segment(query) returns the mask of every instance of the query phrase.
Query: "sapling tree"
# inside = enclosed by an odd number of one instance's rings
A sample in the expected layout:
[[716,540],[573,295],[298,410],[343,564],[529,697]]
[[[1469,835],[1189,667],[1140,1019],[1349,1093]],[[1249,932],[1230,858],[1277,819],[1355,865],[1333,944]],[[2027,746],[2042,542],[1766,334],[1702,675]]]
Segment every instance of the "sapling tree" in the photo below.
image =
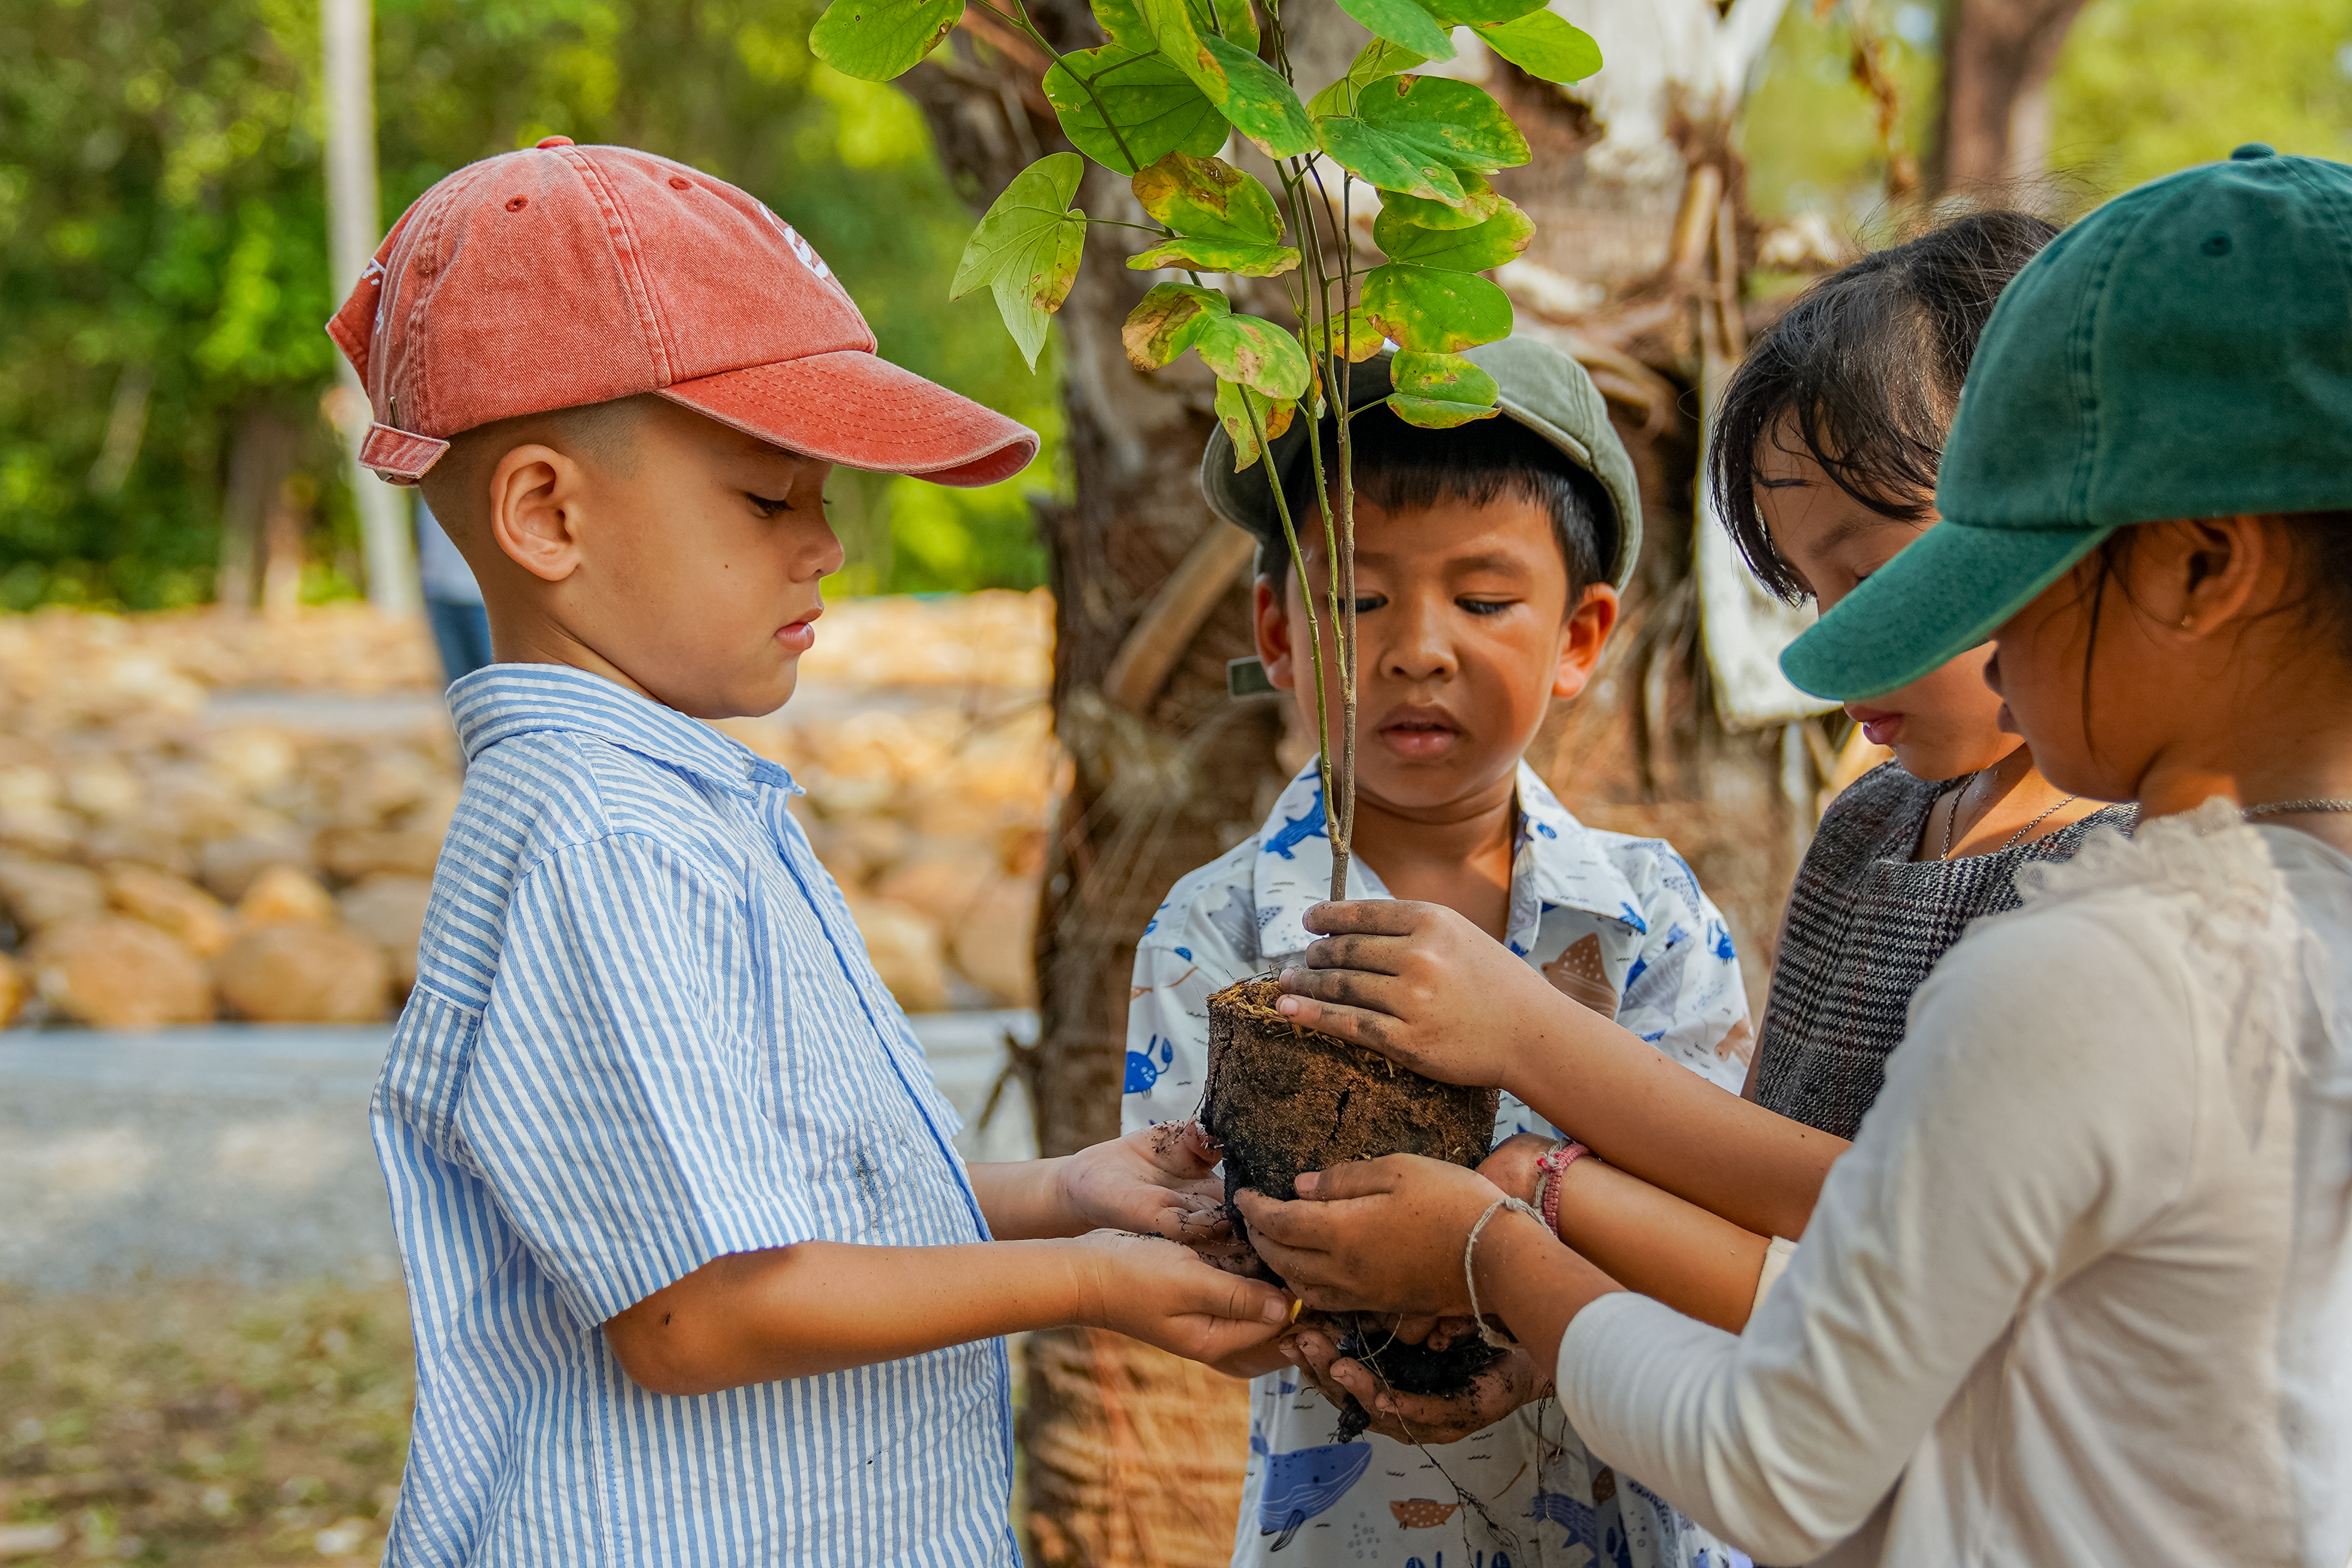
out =
[[[1564,84],[1587,77],[1601,64],[1594,41],[1534,0],[1335,0],[1373,36],[1341,77],[1302,98],[1276,0],[1091,0],[1104,45],[1065,53],[1040,33],[1021,0],[834,0],[810,35],[813,52],[843,73],[877,82],[900,76],[940,45],[970,6],[1036,46],[1049,62],[1039,86],[1076,153],[1053,153],[1023,170],[984,215],[965,249],[950,289],[954,297],[987,286],[1032,368],[1075,279],[1090,230],[1137,232],[1130,268],[1181,274],[1153,286],[1127,319],[1122,338],[1131,363],[1151,372],[1192,352],[1216,375],[1215,411],[1245,469],[1303,414],[1328,570],[1319,612],[1283,486],[1270,486],[1306,605],[1334,900],[1346,895],[1354,816],[1357,689],[1350,377],[1354,367],[1392,345],[1387,406],[1417,426],[1447,427],[1496,414],[1496,384],[1462,352],[1509,334],[1513,311],[1504,290],[1482,275],[1526,249],[1535,226],[1484,176],[1528,162],[1528,143],[1498,103],[1476,85],[1414,70],[1455,57],[1459,27],[1531,76]],[[1148,224],[1087,214],[1073,205],[1087,157],[1129,179]],[[1218,279],[1280,279],[1292,310],[1290,326],[1242,310]],[[1218,156],[1237,133],[1270,160],[1277,189]],[[1371,239],[1383,259],[1360,267],[1354,223],[1373,213]],[[1319,430],[1327,405],[1341,411],[1329,453]]]

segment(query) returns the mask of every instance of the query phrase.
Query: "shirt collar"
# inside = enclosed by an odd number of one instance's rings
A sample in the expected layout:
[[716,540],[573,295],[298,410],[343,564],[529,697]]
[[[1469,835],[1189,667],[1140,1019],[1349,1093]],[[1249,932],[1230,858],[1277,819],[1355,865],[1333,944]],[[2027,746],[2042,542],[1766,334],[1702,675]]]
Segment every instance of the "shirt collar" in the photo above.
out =
[[709,782],[733,795],[749,798],[761,784],[802,793],[785,770],[707,724],[630,691],[612,680],[572,668],[549,664],[499,664],[467,675],[448,688],[448,700],[459,742],[469,764],[490,746],[520,735],[554,731],[588,735]]
[[[1544,913],[1559,907],[1586,911],[1640,931],[1645,929],[1632,886],[1592,833],[1572,816],[1524,761],[1517,768],[1517,793],[1520,821],[1514,856],[1507,942],[1524,956],[1530,952]],[[1318,770],[1311,761],[1286,786],[1261,830],[1252,884],[1263,954],[1299,952],[1317,938],[1303,924],[1305,912],[1328,897],[1332,859]],[[1350,866],[1350,894],[1363,899],[1392,896],[1371,868],[1357,859]]]

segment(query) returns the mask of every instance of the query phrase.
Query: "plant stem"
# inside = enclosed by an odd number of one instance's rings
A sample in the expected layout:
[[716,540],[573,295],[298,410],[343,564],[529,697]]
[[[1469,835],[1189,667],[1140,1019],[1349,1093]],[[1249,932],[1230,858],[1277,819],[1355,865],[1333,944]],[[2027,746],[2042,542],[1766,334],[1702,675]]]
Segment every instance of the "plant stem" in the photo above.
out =
[[1299,584],[1312,654],[1318,738],[1318,777],[1323,790],[1327,837],[1333,822],[1328,715],[1328,689],[1320,633],[1303,555],[1284,490],[1274,470],[1270,443],[1248,386],[1239,385],[1240,400],[1258,446],[1293,566]]
[[[1357,610],[1351,418],[1343,417],[1337,423],[1341,486],[1341,512],[1338,549],[1338,574],[1342,585],[1344,621],[1338,630],[1342,696],[1341,737],[1341,797],[1344,817],[1340,838],[1335,841],[1333,899],[1344,898],[1355,817],[1358,702]],[[1343,170],[1341,211],[1335,246],[1339,252],[1342,306],[1352,294],[1352,233],[1349,210],[1353,181]],[[1336,370],[1340,384],[1339,407],[1352,414],[1349,398],[1352,362],[1342,356]],[[1347,331],[1343,314],[1341,331]]]

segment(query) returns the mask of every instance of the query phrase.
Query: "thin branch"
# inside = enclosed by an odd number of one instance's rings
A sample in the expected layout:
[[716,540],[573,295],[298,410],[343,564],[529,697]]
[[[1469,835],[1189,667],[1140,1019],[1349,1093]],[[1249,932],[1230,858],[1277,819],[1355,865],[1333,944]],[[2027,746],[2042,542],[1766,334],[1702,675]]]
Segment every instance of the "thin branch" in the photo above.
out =
[[1299,586],[1308,630],[1316,687],[1318,741],[1318,776],[1324,791],[1327,837],[1334,819],[1328,723],[1328,689],[1318,624],[1314,610],[1314,596],[1286,495],[1273,466],[1270,444],[1248,386],[1236,383],[1241,403],[1259,447],[1259,460],[1266,465],[1266,476]]

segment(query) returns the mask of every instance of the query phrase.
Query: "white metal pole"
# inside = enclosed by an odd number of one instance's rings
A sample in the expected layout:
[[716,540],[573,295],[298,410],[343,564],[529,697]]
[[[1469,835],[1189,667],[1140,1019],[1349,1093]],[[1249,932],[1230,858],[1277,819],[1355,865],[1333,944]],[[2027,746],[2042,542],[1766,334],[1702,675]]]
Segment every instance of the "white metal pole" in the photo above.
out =
[[[338,297],[356,284],[381,240],[372,74],[372,0],[321,0],[328,209],[331,261]],[[421,606],[407,495],[359,465],[356,453],[369,424],[367,399],[355,374],[338,354],[339,377],[347,395],[336,401],[347,412],[343,430],[351,453],[352,486],[361,522],[368,597],[379,610],[414,615]]]

